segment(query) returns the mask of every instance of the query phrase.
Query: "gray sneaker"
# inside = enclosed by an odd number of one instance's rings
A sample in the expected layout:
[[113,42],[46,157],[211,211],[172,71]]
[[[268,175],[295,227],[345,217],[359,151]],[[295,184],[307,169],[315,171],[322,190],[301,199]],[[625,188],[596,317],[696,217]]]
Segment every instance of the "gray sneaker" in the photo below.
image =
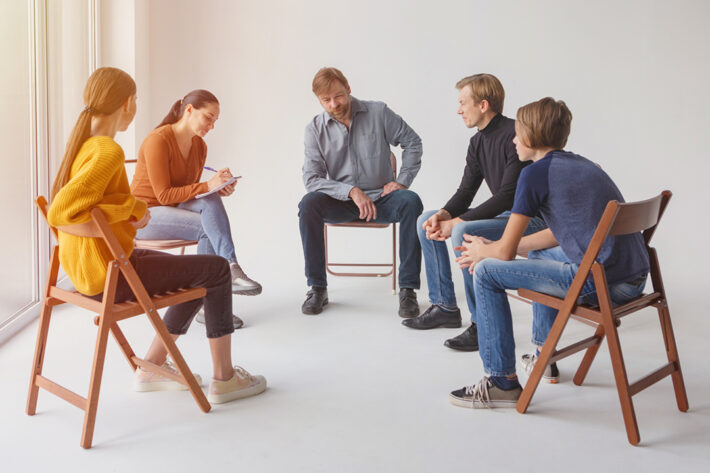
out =
[[[555,384],[559,383],[559,379],[560,377],[558,368],[555,362],[553,362],[546,367],[543,374],[542,381],[551,384]],[[538,358],[536,352],[531,354],[526,354],[522,355],[521,360],[522,365],[527,375],[529,376],[533,369]]]
[[239,265],[238,263],[230,263],[230,267],[232,279],[232,291],[234,294],[250,296],[260,294],[262,291],[262,286],[257,282],[248,277]]
[[[200,309],[195,318],[196,322],[201,324],[205,324],[205,318],[204,309]],[[243,327],[244,323],[242,319],[235,315],[233,315],[233,324],[235,329],[238,329]]]
[[518,387],[510,390],[503,390],[494,385],[488,376],[484,376],[477,384],[470,386],[466,386],[458,390],[451,392],[449,398],[451,403],[457,406],[471,408],[514,408],[522,392],[522,387]]

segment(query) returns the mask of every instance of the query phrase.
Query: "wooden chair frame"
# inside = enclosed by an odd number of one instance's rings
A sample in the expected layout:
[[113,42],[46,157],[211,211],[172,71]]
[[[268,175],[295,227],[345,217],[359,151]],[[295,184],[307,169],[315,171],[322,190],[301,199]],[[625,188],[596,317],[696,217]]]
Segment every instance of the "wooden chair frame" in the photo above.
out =
[[[190,246],[197,245],[199,241],[193,240],[183,240],[179,239],[167,240],[157,240],[135,239],[135,248],[154,250],[163,251],[173,249],[180,249],[180,253],[181,255],[185,253],[185,249]],[[125,164],[137,164],[137,159],[126,159]]]
[[[330,274],[335,276],[354,277],[383,277],[392,276],[392,293],[396,295],[397,274],[396,276],[397,260],[397,250],[396,223],[379,223],[356,221],[355,222],[337,223],[338,224],[325,223],[324,228],[325,256],[325,261],[326,271]],[[384,229],[391,225],[392,227],[392,258],[391,262],[383,263],[335,263],[330,261],[328,245],[328,227]],[[332,270],[331,267],[376,267],[389,268],[389,271],[381,272],[344,272]],[[390,153],[390,160],[394,176],[396,177],[396,159],[394,153]]]
[[[102,238],[115,258],[109,262],[102,300],[98,301],[74,291],[67,291],[56,286],[59,264],[59,249],[56,244],[52,249],[47,283],[41,313],[26,409],[27,415],[35,415],[39,388],[45,389],[81,409],[85,412],[81,441],[82,448],[91,448],[108,336],[110,331],[133,371],[139,367],[161,375],[186,385],[202,411],[209,412],[210,405],[159,315],[158,309],[204,297],[207,293],[205,288],[187,289],[150,297],[100,209],[94,208],[91,212],[92,221],[84,224],[61,227],[61,231],[79,236]],[[53,307],[65,303],[70,303],[99,314],[93,319],[98,328],[88,396],[85,398],[44,377],[42,371],[50,321]],[[117,324],[118,321],[144,314],[145,313],[178,369],[177,374],[137,357]],[[136,297],[136,302],[113,303],[120,272],[123,275]],[[47,218],[47,200],[40,195],[35,201],[43,216]],[[58,229],[50,226],[56,238]]]
[[[660,195],[645,201],[630,203],[609,202],[601,218],[567,294],[564,299],[525,289],[518,289],[518,295],[524,298],[559,310],[545,343],[517,404],[517,411],[525,414],[546,367],[550,364],[585,349],[586,353],[573,379],[576,385],[582,384],[602,342],[606,336],[628,439],[633,446],[641,442],[632,397],[636,394],[667,376],[671,376],[678,409],[683,412],[688,411],[688,402],[656,250],[649,246],[652,237],[672,195],[670,191],[664,191]],[[635,233],[642,231],[650,262],[650,272],[653,291],[617,307],[612,306],[604,268],[596,259],[607,236]],[[655,307],[658,312],[668,363],[630,385],[628,379],[617,330],[621,318],[646,307]],[[572,315],[595,324],[597,328],[592,336],[561,349],[556,348],[565,327]],[[577,305],[578,298],[590,272],[596,287],[599,307]]]

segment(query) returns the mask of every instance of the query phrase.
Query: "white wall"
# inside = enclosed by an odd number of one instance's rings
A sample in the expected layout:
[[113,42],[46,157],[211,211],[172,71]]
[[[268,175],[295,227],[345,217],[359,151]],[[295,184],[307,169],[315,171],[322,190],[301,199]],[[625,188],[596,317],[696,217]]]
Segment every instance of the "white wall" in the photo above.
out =
[[350,80],[355,97],[384,100],[422,136],[425,151],[423,167],[413,186],[428,208],[440,208],[454,191],[461,176],[468,139],[472,134],[456,114],[456,80],[479,71],[497,74],[508,91],[504,114],[513,117],[519,106],[547,95],[566,100],[575,117],[568,148],[600,163],[619,185],[628,200],[645,198],[668,187],[675,194],[657,241],[671,296],[688,297],[706,280],[705,221],[698,215],[708,204],[705,187],[707,165],[702,138],[710,123],[706,116],[710,101],[705,84],[710,73],[708,20],[710,4],[704,0],[571,2],[562,0],[497,2],[470,0],[428,2],[362,0],[358,2],[276,0],[260,2],[153,0],[149,3],[146,44],[135,44],[139,62],[149,64],[149,81],[139,81],[139,97],[149,96],[149,106],[139,111],[134,153],[144,135],[163,117],[172,102],[193,88],[208,88],[220,98],[223,111],[215,129],[207,138],[210,165],[228,165],[245,178],[228,205],[240,257],[250,272],[263,278],[280,276],[304,284],[296,205],[304,192],[300,176],[304,125],[321,109],[310,91],[311,77],[321,65],[340,67]]

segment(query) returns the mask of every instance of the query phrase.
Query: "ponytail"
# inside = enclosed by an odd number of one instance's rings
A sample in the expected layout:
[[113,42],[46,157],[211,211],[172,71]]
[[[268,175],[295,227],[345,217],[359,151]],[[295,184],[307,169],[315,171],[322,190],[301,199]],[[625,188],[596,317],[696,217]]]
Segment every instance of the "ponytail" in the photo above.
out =
[[182,116],[183,109],[182,108],[182,100],[177,100],[173,105],[166,116],[165,116],[161,122],[156,128],[161,127],[165,125],[176,123]]
[[91,136],[91,118],[95,116],[110,115],[120,108],[126,101],[136,93],[136,85],[130,75],[120,69],[111,67],[103,67],[95,70],[89,78],[85,87],[83,95],[85,107],[80,114],[67,142],[65,152],[51,190],[51,201],[70,179],[72,166],[76,156],[84,143]]
[[177,100],[172,106],[168,113],[156,128],[162,127],[162,126],[178,122],[182,118],[185,109],[187,105],[191,105],[196,109],[200,109],[209,103],[215,103],[219,104],[219,102],[215,95],[208,91],[203,89],[197,89],[190,92],[181,100]]
[[63,159],[61,163],[56,177],[52,187],[50,201],[52,201],[56,195],[69,180],[74,158],[85,141],[90,137],[91,125],[91,114],[86,107],[80,114],[67,142]]

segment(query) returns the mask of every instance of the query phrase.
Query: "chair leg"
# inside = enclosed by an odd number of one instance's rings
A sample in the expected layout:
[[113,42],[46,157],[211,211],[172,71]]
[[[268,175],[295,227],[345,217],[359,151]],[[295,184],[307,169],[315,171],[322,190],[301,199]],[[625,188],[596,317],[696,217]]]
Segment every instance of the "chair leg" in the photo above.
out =
[[392,266],[393,269],[392,274],[392,289],[393,295],[396,295],[397,268],[397,261],[396,252],[397,248],[396,231],[396,223],[393,223],[392,226],[393,233]]
[[329,261],[328,240],[328,225],[324,223],[323,227],[324,235],[324,250],[325,266],[327,272],[329,269]]
[[92,442],[101,383],[110,324],[113,323],[106,320],[106,314],[103,314],[99,326],[96,345],[89,391],[87,398],[87,405],[84,422],[81,441],[81,446],[86,449],[91,448]]
[[51,314],[53,307],[50,302],[49,298],[45,297],[43,304],[39,325],[32,370],[31,375],[27,402],[26,407],[26,414],[35,416],[38,397],[39,387],[36,382],[37,378],[42,372],[44,358],[50,322]]
[[201,388],[198,384],[193,374],[189,368],[164,324],[157,314],[155,312],[147,314],[153,326],[164,345],[169,355],[175,364],[179,373],[187,383],[187,385],[193,397],[202,411],[206,413],[211,410],[211,406],[207,400]]
[[41,375],[42,371],[45,352],[51,315],[55,301],[49,297],[50,287],[54,286],[57,280],[59,267],[59,256],[58,247],[54,246],[50,260],[46,286],[38,330],[38,334],[36,342],[35,352],[26,407],[26,413],[29,415],[35,415],[39,389],[36,381],[38,375]]
[[583,382],[593,361],[604,338],[604,328],[602,324],[600,324],[595,332],[595,336],[599,337],[597,343],[589,347],[586,351],[582,361],[573,379],[574,385],[582,385]]
[[565,314],[559,312],[548,335],[542,350],[528,379],[517,403],[516,408],[519,413],[525,413],[539,384],[545,369],[549,362],[549,360],[555,351],[560,338],[570,316],[569,311]]
[[678,408],[681,412],[686,412],[689,407],[688,401],[675,340],[668,307],[665,299],[658,308],[659,315],[668,361],[675,365],[675,370],[671,375],[673,385]]
[[110,325],[110,330],[120,348],[132,369],[134,372],[138,367],[132,359],[136,356],[125,336],[121,330],[116,321]]
[[623,416],[629,442],[633,445],[637,445],[640,441],[640,436],[631,394],[629,388],[628,379],[622,352],[615,323],[610,314],[603,314],[607,341],[618,392]]

